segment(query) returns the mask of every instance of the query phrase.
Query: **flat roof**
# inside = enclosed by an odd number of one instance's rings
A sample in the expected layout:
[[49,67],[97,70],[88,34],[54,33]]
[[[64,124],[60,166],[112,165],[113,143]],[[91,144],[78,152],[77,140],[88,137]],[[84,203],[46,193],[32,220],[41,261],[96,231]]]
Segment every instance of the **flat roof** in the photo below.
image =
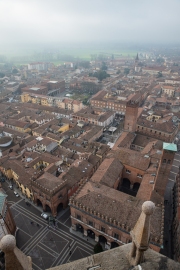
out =
[[172,151],[176,152],[177,150],[177,145],[173,143],[167,143],[163,142],[163,149]]
[[113,132],[118,129],[115,127],[111,127],[107,130]]
[[36,138],[37,141],[39,141],[43,140],[43,138],[39,136],[39,137]]
[[107,145],[111,148],[113,148],[114,144],[115,143],[108,142]]
[[29,89],[35,91],[40,90],[40,88],[34,87],[33,87]]
[[50,81],[47,83],[58,83],[58,81]]
[[16,84],[16,82],[9,82],[8,85],[12,85]]

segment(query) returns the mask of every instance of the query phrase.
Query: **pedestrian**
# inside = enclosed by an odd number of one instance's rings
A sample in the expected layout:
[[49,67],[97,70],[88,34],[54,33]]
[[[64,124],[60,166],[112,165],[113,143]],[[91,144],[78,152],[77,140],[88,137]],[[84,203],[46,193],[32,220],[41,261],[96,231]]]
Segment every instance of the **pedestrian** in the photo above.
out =
[[69,254],[70,255],[73,253],[70,251]]
[[70,243],[69,245],[69,249],[71,247]]
[[38,228],[39,226],[39,224],[37,223]]
[[87,240],[88,242],[88,237]]

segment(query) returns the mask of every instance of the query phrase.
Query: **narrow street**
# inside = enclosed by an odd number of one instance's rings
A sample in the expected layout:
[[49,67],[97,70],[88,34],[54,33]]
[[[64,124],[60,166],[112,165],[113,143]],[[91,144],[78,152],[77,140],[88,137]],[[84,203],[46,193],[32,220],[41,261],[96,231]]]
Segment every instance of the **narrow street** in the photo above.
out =
[[175,156],[169,177],[166,189],[164,201],[165,201],[165,210],[164,229],[164,248],[161,253],[164,255],[168,256],[169,258],[173,258],[173,254],[172,237],[172,231],[173,211],[173,188],[176,180],[176,176],[179,170],[180,162],[180,152],[176,152]]

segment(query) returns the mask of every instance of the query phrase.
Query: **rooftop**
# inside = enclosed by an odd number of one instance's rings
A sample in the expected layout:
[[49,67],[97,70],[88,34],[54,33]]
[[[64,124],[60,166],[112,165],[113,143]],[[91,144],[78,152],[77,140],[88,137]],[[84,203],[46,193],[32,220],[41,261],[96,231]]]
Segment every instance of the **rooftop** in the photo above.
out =
[[135,270],[141,269],[146,270],[179,270],[180,265],[174,261],[150,249],[144,252],[144,262],[138,266],[132,268],[128,260],[127,255],[130,252],[132,244],[130,243],[104,252],[87,257],[83,259],[71,262],[70,263],[58,266],[48,269],[49,270],[70,270],[68,269],[75,270],[126,270],[130,269]]
[[165,143],[164,141],[163,145],[163,149],[166,150],[168,150],[176,152],[177,150],[177,145],[173,143]]
[[28,89],[32,90],[36,91],[41,89],[40,88],[34,87]]

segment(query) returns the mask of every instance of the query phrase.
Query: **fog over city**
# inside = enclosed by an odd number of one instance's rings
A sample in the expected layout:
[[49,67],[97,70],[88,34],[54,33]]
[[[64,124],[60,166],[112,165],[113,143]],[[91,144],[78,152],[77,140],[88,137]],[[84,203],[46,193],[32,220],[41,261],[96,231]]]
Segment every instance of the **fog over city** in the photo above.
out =
[[0,0],[0,270],[55,270],[78,269],[101,270],[147,269],[180,270],[180,0]]
[[139,0],[135,1],[131,0],[115,0],[111,1],[103,0],[93,0],[89,1],[85,0],[54,0],[50,1],[44,0],[33,0],[29,1],[25,0],[8,0],[4,1],[0,0],[0,30],[1,42],[0,49],[8,48],[12,48],[17,45],[22,47],[25,46],[33,46],[43,44],[51,45],[56,44],[62,45],[63,44],[98,43],[102,42],[107,43],[120,42],[146,44],[150,43],[155,44],[171,44],[180,42],[180,15],[179,17],[180,4],[180,0],[153,0],[149,1]]

